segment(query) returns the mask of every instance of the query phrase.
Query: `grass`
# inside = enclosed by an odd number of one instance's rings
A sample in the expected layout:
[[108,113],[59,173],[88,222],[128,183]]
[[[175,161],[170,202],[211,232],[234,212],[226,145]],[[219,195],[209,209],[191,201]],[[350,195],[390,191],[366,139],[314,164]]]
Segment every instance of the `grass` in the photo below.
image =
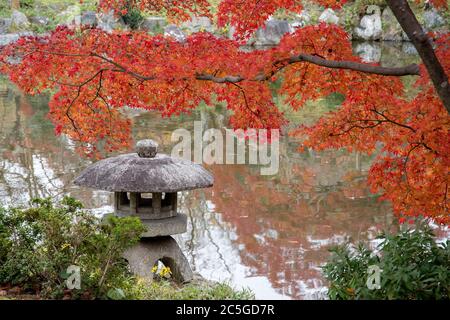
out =
[[[85,0],[80,4],[80,0],[21,0],[21,6],[20,11],[29,17],[36,16],[43,16],[47,17],[52,20],[53,19],[66,8],[72,5],[79,5],[82,11],[91,10],[96,10],[96,0]],[[0,17],[9,17],[11,14],[11,9],[8,1],[1,2],[0,7]]]
[[181,286],[178,286],[168,281],[154,281],[150,283],[140,280],[137,285],[132,288],[128,295],[141,300],[217,300],[250,300],[254,299],[254,295],[250,290],[246,289],[237,290],[226,283],[216,283],[196,282]]
[[[204,281],[198,281],[188,284],[179,286],[172,282],[167,280],[163,280],[150,282],[141,279],[136,282],[130,282],[130,287],[125,289],[125,299],[138,300],[255,300],[254,293],[248,289],[242,289],[238,290],[225,283],[211,283]],[[22,293],[18,294],[9,294],[0,296],[0,300],[41,300],[43,298],[35,294],[29,294]]]

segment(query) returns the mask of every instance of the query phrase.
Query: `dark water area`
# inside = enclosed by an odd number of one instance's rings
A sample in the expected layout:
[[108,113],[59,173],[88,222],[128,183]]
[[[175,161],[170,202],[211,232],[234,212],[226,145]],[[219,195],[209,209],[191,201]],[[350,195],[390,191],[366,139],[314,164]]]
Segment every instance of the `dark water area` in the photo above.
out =
[[[209,279],[228,281],[234,286],[251,288],[258,298],[303,299],[324,298],[326,283],[319,268],[327,261],[330,246],[347,241],[373,240],[379,231],[395,228],[396,223],[388,203],[381,201],[368,188],[366,178],[372,159],[364,154],[335,150],[317,153],[311,150],[298,153],[299,139],[283,134],[280,143],[280,163],[278,175],[262,176],[257,165],[211,165],[206,167],[215,177],[214,188],[180,193],[179,209],[188,216],[188,232],[176,237],[194,270]],[[7,81],[0,81],[0,205],[25,205],[33,197],[60,197],[69,194],[79,199],[96,214],[112,212],[113,195],[108,192],[79,188],[72,184],[73,179],[92,161],[82,157],[76,152],[74,143],[64,136],[55,137],[53,126],[46,116],[48,109],[48,96],[27,97]],[[193,131],[193,122],[202,119],[208,128],[222,128],[228,126],[226,117],[215,112],[200,109],[191,115],[174,118],[161,118],[157,113],[131,112],[134,139],[151,138],[159,143],[163,152],[169,153],[175,142],[170,141],[174,129],[183,128]],[[293,120],[304,123],[317,118],[327,107],[318,102],[317,108],[311,107],[301,113],[291,115]]]

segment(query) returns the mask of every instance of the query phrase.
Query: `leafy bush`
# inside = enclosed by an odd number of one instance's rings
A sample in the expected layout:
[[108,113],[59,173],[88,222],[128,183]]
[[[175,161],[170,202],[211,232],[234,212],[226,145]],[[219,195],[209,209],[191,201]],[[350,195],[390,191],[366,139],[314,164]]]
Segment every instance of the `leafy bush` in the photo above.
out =
[[140,279],[135,286],[131,287],[127,295],[132,296],[136,299],[155,300],[250,300],[254,299],[254,293],[247,289],[237,290],[225,283],[192,283],[181,286],[178,286],[167,280],[154,281],[150,283]]
[[139,28],[144,18],[139,10],[134,8],[130,8],[132,9],[128,9],[126,14],[122,16],[124,23],[131,27],[130,28],[134,30]]
[[33,0],[20,0],[20,7],[23,8],[31,8],[35,5],[35,1]]
[[[39,292],[42,297],[51,298],[60,298],[69,293],[73,298],[81,297],[90,298],[94,297],[105,298],[112,292],[129,286],[133,279],[122,256],[124,250],[137,242],[144,229],[139,219],[130,217],[123,218],[111,217],[104,221],[81,209],[81,203],[72,198],[65,197],[60,206],[54,206],[49,199],[37,199],[32,201],[33,207],[25,210],[15,208],[0,211],[0,283],[6,283]],[[71,264],[81,267],[81,289],[68,292],[65,281],[68,276],[66,270]]]
[[[26,209],[15,208],[7,209],[0,209],[0,284],[18,286],[25,292],[37,293],[41,298],[58,298],[141,299],[253,299],[253,294],[248,290],[235,290],[227,284],[203,282],[179,286],[169,280],[171,272],[166,266],[158,272],[159,281],[148,282],[130,274],[126,261],[122,257],[124,250],[137,242],[144,228],[139,219],[130,217],[120,218],[111,216],[103,220],[82,209],[81,203],[72,198],[65,197],[60,205],[55,205],[48,199],[37,199],[32,201],[32,208]],[[81,289],[67,290],[66,281],[69,276],[67,268],[72,265],[80,267]]]
[[[339,246],[332,249],[333,254],[331,259],[323,268],[324,275],[330,282],[328,294],[331,299],[450,299],[450,247],[448,242],[436,244],[433,233],[428,226],[420,226],[412,231],[402,231],[395,235],[386,235],[380,236],[383,240],[379,247],[379,256],[374,251],[361,244],[354,250],[348,245]],[[380,282],[381,288],[377,290],[369,290],[366,284],[368,276],[368,267],[372,265],[376,265],[382,270]]]

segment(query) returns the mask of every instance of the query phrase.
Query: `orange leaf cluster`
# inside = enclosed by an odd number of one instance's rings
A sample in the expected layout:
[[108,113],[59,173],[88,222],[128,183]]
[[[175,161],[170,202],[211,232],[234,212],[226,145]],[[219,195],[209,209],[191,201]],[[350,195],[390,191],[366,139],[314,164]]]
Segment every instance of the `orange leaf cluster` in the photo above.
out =
[[[116,150],[130,144],[130,123],[123,114],[123,107],[157,110],[168,116],[190,111],[203,102],[210,106],[223,102],[233,114],[230,121],[234,128],[278,128],[287,122],[275,104],[270,83],[278,78],[282,81],[277,93],[294,110],[301,108],[306,101],[319,99],[337,91],[345,98],[342,105],[322,118],[313,126],[299,128],[295,133],[305,138],[304,144],[316,149],[343,148],[371,153],[377,151],[377,157],[370,171],[369,182],[374,192],[380,192],[393,203],[394,210],[400,216],[422,216],[431,217],[441,223],[450,224],[449,207],[450,126],[449,115],[438,98],[423,66],[416,84],[421,93],[411,99],[404,96],[403,84],[400,78],[375,75],[343,69],[330,69],[307,62],[290,63],[290,58],[300,54],[305,54],[327,60],[361,62],[352,52],[351,44],[345,31],[337,26],[322,23],[316,26],[307,26],[285,36],[276,48],[249,52],[241,50],[239,42],[217,37],[207,33],[197,33],[187,37],[186,42],[178,42],[169,37],[154,36],[141,32],[120,32],[106,33],[96,29],[73,30],[62,26],[46,37],[26,37],[0,51],[0,71],[9,74],[10,78],[28,93],[37,93],[49,89],[57,91],[50,104],[50,116],[55,125],[56,134],[65,134],[80,142],[85,151],[95,154],[97,144],[100,140],[107,151]],[[231,23],[237,27],[238,34],[245,38],[279,8],[298,11],[300,2],[291,0],[255,1],[224,0],[220,3],[218,21],[222,24]],[[186,13],[206,6],[205,1],[185,1],[190,9],[174,1],[139,1],[147,6],[158,4],[169,10],[175,10],[175,3]],[[436,42],[438,56],[448,75],[450,66],[450,36],[439,37]],[[341,5],[344,1],[323,1],[316,1],[328,6]],[[105,5],[119,4],[121,0],[103,0]],[[18,64],[14,56],[22,59]]]
[[229,24],[235,27],[235,37],[239,40],[244,40],[250,37],[251,35],[258,27],[263,26],[267,19],[279,9],[283,9],[295,12],[301,12],[302,7],[298,0],[250,0],[246,1],[228,0],[224,0],[220,2],[218,16],[218,25],[222,27]]
[[[327,94],[335,90],[346,96],[342,106],[321,119],[314,126],[299,128],[296,133],[307,137],[304,144],[319,150],[329,148],[344,148],[370,153],[377,151],[378,155],[370,171],[369,182],[374,192],[383,192],[383,198],[392,200],[394,211],[400,216],[421,216],[432,217],[439,223],[450,224],[449,206],[450,128],[450,117],[436,94],[423,66],[421,70],[422,77],[418,78],[416,84],[420,89],[420,93],[411,100],[403,97],[403,85],[399,78],[386,78],[354,72],[322,70],[322,78],[314,75],[319,70],[310,70],[294,77],[287,86],[286,91],[290,103],[303,103],[305,99],[314,99],[319,97],[321,93]],[[440,48],[437,53],[447,73],[450,73],[449,44],[449,34],[441,38],[437,43]],[[318,86],[314,89],[314,81],[318,81]],[[298,83],[299,75],[302,81]]]

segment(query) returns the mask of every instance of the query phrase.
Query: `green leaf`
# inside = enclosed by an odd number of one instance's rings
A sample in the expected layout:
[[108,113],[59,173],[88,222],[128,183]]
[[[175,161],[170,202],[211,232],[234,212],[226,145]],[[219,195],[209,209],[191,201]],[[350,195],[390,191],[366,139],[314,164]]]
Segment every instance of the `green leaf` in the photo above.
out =
[[109,299],[116,300],[121,300],[125,299],[125,294],[123,290],[119,288],[113,288],[115,289],[111,289],[107,292],[107,296]]

